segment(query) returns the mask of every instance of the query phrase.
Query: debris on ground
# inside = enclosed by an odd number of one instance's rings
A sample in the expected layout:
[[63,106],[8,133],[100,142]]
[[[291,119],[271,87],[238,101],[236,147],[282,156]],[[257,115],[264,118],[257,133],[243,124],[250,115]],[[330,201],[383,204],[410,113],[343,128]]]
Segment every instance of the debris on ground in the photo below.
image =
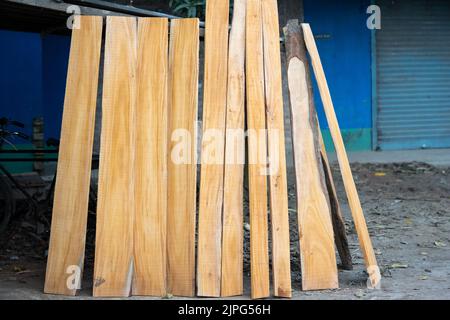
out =
[[[295,193],[295,175],[288,173],[288,182],[291,252],[291,263],[294,298],[305,299],[379,299],[387,298],[400,299],[405,298],[428,299],[439,298],[450,299],[450,273],[448,265],[450,258],[449,244],[450,240],[450,168],[438,168],[422,163],[364,164],[355,163],[352,167],[373,244],[382,276],[381,290],[366,291],[367,276],[357,237],[347,203],[345,193],[337,164],[333,164],[333,174],[347,229],[349,244],[353,254],[355,268],[351,271],[339,270],[340,289],[323,292],[301,292],[300,258]],[[37,230],[35,222],[22,221],[14,235],[6,242],[0,242],[0,298],[10,297],[16,288],[26,289],[40,297],[44,280],[49,231],[47,227]],[[92,288],[93,260],[95,239],[95,215],[88,215],[88,221],[83,291],[80,296],[88,297]],[[244,202],[244,241],[244,263],[245,289],[249,293],[250,250],[249,236],[248,200]]]

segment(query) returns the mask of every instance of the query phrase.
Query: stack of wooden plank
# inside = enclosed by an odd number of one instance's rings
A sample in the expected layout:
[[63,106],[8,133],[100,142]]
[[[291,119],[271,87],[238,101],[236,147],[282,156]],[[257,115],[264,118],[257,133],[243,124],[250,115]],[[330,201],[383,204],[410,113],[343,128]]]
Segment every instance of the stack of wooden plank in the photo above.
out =
[[[265,298],[271,295],[270,276],[272,272],[272,293],[278,297],[291,297],[290,244],[279,25],[276,0],[235,0],[232,23],[229,31],[229,0],[208,0],[206,10],[203,127],[201,147],[201,175],[197,180],[197,111],[199,55],[199,21],[195,19],[177,19],[170,21],[163,18],[107,17],[104,65],[101,140],[93,294],[100,297],[123,297],[131,295],[228,297],[243,294],[244,172],[247,152],[248,166],[250,232],[251,298]],[[355,223],[373,286],[379,284],[379,273],[319,57],[310,28],[291,21],[286,30],[286,42],[295,162],[303,290],[338,288],[336,245],[344,268],[352,268],[345,229],[312,98],[312,90],[306,53],[308,49],[324,103]],[[84,258],[91,162],[103,22],[101,17],[77,17],[80,28],[73,30],[61,139],[45,288],[46,293],[73,295],[80,289]],[[269,264],[269,236],[271,234],[272,271]],[[247,150],[245,146],[245,122],[247,122]],[[198,205],[196,190],[198,179],[200,183]]]
[[[95,260],[93,288],[93,296],[164,295],[168,292],[189,296],[194,295],[196,187],[195,139],[196,135],[199,47],[199,19],[171,20],[169,41],[168,20],[163,18],[146,18],[108,17],[106,22],[100,162],[98,190]],[[45,288],[45,292],[74,295],[80,287],[84,258],[89,183],[102,32],[102,17],[78,17],[80,28],[73,31],[62,128],[57,180]],[[169,131],[181,138],[192,138],[193,142],[185,152],[185,158],[180,164],[168,160],[172,144],[168,142]]]

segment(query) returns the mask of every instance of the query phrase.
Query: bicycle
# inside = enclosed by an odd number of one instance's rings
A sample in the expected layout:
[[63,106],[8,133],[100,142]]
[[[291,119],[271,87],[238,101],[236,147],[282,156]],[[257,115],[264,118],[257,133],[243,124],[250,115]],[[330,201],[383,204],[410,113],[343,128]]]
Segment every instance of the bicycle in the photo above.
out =
[[[43,222],[49,228],[51,223],[47,217],[50,213],[53,203],[53,197],[56,179],[56,171],[50,186],[42,201],[37,199],[43,193],[32,195],[24,188],[4,166],[0,162],[0,235],[4,234],[16,216],[17,212],[21,211],[18,207],[13,188],[17,189],[25,197],[25,204],[29,207],[24,210],[26,218],[33,217]],[[51,138],[46,141],[47,146],[56,148],[53,150],[18,150],[11,140],[17,137],[25,141],[30,141],[30,137],[18,129],[26,128],[23,123],[5,118],[0,118],[0,154],[14,154],[16,155],[29,153],[36,154],[58,154],[59,144],[59,140]],[[0,161],[17,162],[32,162],[37,161],[50,162],[57,161],[57,157],[49,159],[44,157],[34,158],[19,157],[7,158]],[[91,185],[89,195],[89,207],[91,211],[95,211],[97,196],[96,190]],[[92,168],[94,169],[98,168],[98,156],[94,154]],[[3,150],[3,146],[7,144],[12,147],[12,150]],[[19,130],[10,130],[11,126]]]
[[[0,170],[3,172],[4,176],[0,174],[0,235],[6,230],[11,219],[15,212],[16,208],[16,202],[14,198],[13,190],[10,185],[5,178],[5,177],[11,180],[10,174],[2,164],[0,164]],[[14,144],[8,139],[11,137],[19,137],[25,140],[29,140],[29,137],[25,134],[21,132],[17,131],[9,131],[8,128],[10,126],[14,126],[18,128],[24,128],[25,126],[23,123],[5,118],[0,118],[0,150],[2,150],[5,143],[11,146],[15,149]]]

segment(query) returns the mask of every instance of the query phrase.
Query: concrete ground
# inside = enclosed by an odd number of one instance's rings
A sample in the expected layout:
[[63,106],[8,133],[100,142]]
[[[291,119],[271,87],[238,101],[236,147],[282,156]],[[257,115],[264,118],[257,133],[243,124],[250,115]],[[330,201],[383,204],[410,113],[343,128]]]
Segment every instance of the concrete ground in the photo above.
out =
[[[352,168],[380,268],[382,275],[381,290],[370,290],[366,288],[366,277],[365,268],[340,177],[337,163],[332,164],[338,194],[345,217],[350,246],[354,263],[354,271],[339,271],[339,279],[340,289],[314,292],[301,292],[301,278],[296,213],[295,187],[293,179],[294,175],[289,172],[289,200],[291,231],[293,299],[450,299],[450,150],[421,150],[417,151],[349,153]],[[87,248],[84,288],[76,298],[43,294],[47,243],[45,236],[36,236],[34,229],[26,225],[8,243],[0,245],[0,299],[92,299],[91,292],[95,216],[90,215],[88,227]],[[245,231],[244,263],[245,279],[245,299],[249,298],[249,233]],[[144,299],[141,297],[133,297],[129,299]]]
[[[385,151],[373,151],[351,152],[348,154],[350,163],[393,163],[416,162],[426,163],[435,166],[450,166],[450,149],[424,149],[422,150],[407,150]],[[329,155],[330,161],[337,161],[336,154],[331,152]]]

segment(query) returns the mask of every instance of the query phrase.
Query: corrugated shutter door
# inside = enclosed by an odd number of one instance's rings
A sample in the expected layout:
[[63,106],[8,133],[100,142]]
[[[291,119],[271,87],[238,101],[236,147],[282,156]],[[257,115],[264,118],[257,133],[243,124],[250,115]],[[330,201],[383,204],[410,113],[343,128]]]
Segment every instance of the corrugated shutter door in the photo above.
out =
[[397,149],[438,148],[450,147],[450,1],[442,0],[384,0],[377,3],[381,6],[382,22],[382,29],[377,31],[376,41],[377,45],[377,97],[378,103],[377,122],[378,145],[382,150]]

